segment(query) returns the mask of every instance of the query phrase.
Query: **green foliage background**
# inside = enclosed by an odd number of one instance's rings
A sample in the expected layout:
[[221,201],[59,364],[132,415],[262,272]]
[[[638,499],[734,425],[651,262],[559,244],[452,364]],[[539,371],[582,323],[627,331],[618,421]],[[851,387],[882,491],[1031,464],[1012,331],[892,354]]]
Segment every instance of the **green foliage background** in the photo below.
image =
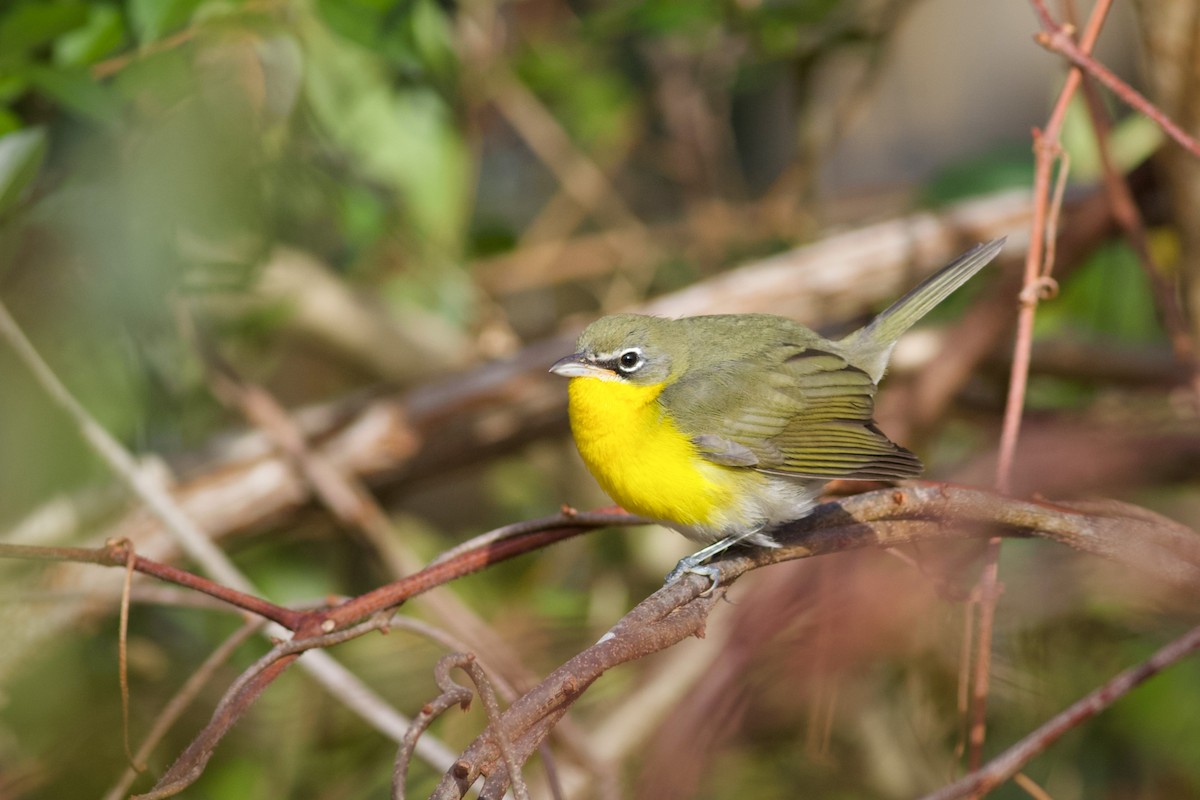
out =
[[[899,4],[813,0],[786,2],[439,3],[432,0],[15,0],[0,6],[0,295],[60,376],[107,429],[137,453],[186,454],[242,421],[213,398],[190,329],[200,326],[244,374],[295,407],[380,383],[418,385],[551,333],[567,315],[592,315],[792,244],[819,228],[811,197],[817,153],[805,150],[802,126],[782,152],[764,155],[747,109],[769,103],[771,87],[787,82],[799,99],[770,118],[789,131],[812,110],[808,92],[821,68],[836,58],[882,59]],[[790,618],[781,642],[745,661],[731,733],[693,788],[694,797],[908,797],[951,777],[959,606],[948,601],[936,612],[898,623],[910,634],[876,660],[847,667],[830,733],[818,747],[811,740],[819,691],[795,685],[812,631]],[[1008,743],[1195,620],[1180,599],[1128,587],[1116,570],[1022,543],[1008,548],[991,743]],[[123,768],[114,620],[107,612],[0,676],[0,798],[100,797]],[[593,536],[463,581],[454,589],[543,675],[590,642],[649,590],[682,546],[660,531]],[[285,676],[223,745],[190,797],[384,798],[395,748],[296,673]],[[1057,798],[1200,796],[1198,665],[1185,663],[1071,735],[1029,770]],[[601,499],[562,441],[534,443],[518,454],[389,499],[397,532],[427,557],[489,527]],[[488,258],[521,250],[567,184],[549,163],[573,164],[572,149],[605,170],[628,208],[586,214],[566,238],[602,233],[631,217],[653,229],[712,206],[746,210],[752,221],[704,248],[654,235],[598,273],[505,292],[516,271],[488,270]],[[0,354],[0,530],[54,498],[91,492],[114,514],[130,501],[105,489],[111,477],[3,347]],[[315,511],[227,544],[236,560],[273,601],[301,603],[362,591],[390,579],[367,546]],[[1041,338],[1161,349],[1164,340],[1143,275],[1124,246],[1105,247],[1039,316]],[[419,327],[406,368],[391,371],[306,327],[286,298],[263,289],[268,267],[284,249],[301,252],[404,336]],[[211,610],[138,603],[130,637],[135,738],[237,620]],[[431,696],[436,646],[400,631],[339,647],[337,655],[402,710],[414,711]],[[1165,389],[1132,392],[1073,377],[1035,377],[1030,413],[1078,420],[1113,409],[1169,407]],[[1029,182],[1028,148],[1009,142],[920,186],[927,203]],[[980,407],[960,414],[927,446],[930,453],[975,454],[990,441],[1002,386],[985,378],[973,388]],[[722,132],[710,149],[685,147],[660,93],[668,70],[681,69]],[[9,583],[4,620],[31,626],[73,587],[40,587],[27,567],[0,563]],[[202,724],[225,685],[261,651],[246,645],[158,751],[150,769],[160,772]],[[1196,523],[1196,481],[1174,475],[1114,492]],[[881,581],[853,594],[853,610],[887,613],[884,590],[909,568],[862,557],[842,562]],[[639,685],[644,664],[608,675],[577,707],[582,726]],[[1122,164],[1132,167],[1158,145],[1156,132],[1134,119],[1118,131]],[[466,744],[484,724],[478,708],[434,728],[454,748]],[[792,169],[802,176],[784,225],[760,213]],[[614,768],[621,791],[632,797],[655,767],[644,754]],[[512,118],[533,98],[549,159]],[[428,768],[414,775],[413,796],[428,793],[437,777]],[[1155,245],[1168,254],[1174,239],[1168,224],[1155,232]],[[1071,151],[1085,165],[1092,145],[1077,135]],[[1008,785],[996,797],[1024,796]]]

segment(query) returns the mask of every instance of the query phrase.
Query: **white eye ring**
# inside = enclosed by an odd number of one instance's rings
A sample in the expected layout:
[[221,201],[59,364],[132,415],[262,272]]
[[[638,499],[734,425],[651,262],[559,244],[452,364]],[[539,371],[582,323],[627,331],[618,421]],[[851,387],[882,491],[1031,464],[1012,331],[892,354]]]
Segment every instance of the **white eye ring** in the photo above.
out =
[[634,348],[623,352],[617,357],[618,370],[623,373],[628,374],[633,372],[640,368],[645,362],[640,350]]

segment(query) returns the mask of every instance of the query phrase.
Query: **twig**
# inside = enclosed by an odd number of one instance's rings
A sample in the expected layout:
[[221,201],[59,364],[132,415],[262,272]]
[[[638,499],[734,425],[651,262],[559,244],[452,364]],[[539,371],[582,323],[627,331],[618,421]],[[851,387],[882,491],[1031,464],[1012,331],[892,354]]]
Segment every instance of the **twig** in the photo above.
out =
[[[302,612],[279,609],[271,616],[286,619],[297,633],[295,639],[278,645],[252,665],[231,685],[206,726],[143,800],[172,796],[198,779],[218,742],[254,701],[302,652],[337,644],[388,626],[388,620],[378,614],[446,581],[596,527],[618,524],[642,524],[644,520],[624,513],[584,513],[572,512],[501,529],[501,537],[485,535],[474,550],[456,553],[454,557],[431,564],[425,570],[345,602],[333,609]],[[103,552],[75,548],[45,548],[0,546],[0,554],[46,559],[72,558],[93,563],[114,562],[113,553],[128,552],[115,544]],[[145,572],[147,560],[133,557],[136,566]],[[251,604],[255,597],[238,602],[239,606]],[[365,623],[351,624],[373,614]]]
[[[110,77],[135,62],[156,54],[174,49],[194,39],[201,31],[200,25],[194,24],[175,33],[126,53],[97,62],[90,69],[90,73],[93,78],[99,80]],[[282,5],[276,0],[249,0],[227,13],[260,14]]]
[[394,765],[392,780],[392,800],[405,800],[407,776],[412,754],[420,737],[435,718],[456,705],[466,712],[474,696],[470,689],[456,683],[449,675],[449,670],[455,667],[464,667],[475,660],[472,655],[461,653],[452,653],[440,658],[434,670],[436,684],[441,691],[438,696],[424,705],[409,727],[400,743]]
[[53,402],[70,417],[85,440],[109,466],[172,531],[187,554],[198,562],[216,579],[227,586],[252,595],[252,587],[207,536],[180,508],[162,487],[148,477],[125,448],[93,418],[67,389],[33,347],[4,304],[0,301],[0,337],[4,338]]
[[598,527],[623,524],[639,524],[643,521],[629,514],[571,513],[534,521],[517,534],[433,564],[419,572],[346,601],[332,608],[303,613],[292,640],[277,645],[251,665],[228,689],[205,727],[179,756],[150,793],[140,800],[154,800],[176,794],[189,786],[199,777],[217,745],[266,688],[288,668],[302,653],[351,640],[370,632],[388,628],[389,620],[383,612],[448,581],[495,563]]
[[[981,490],[929,483],[872,492],[819,506],[812,515],[778,532],[782,547],[732,554],[717,562],[723,579],[716,590],[704,595],[708,581],[689,577],[665,587],[638,605],[596,644],[569,660],[515,702],[501,716],[518,760],[527,759],[574,701],[602,674],[615,666],[667,648],[686,637],[703,633],[706,616],[744,572],[773,563],[866,547],[887,548],[934,540],[974,538],[994,529],[1006,535],[1038,535],[1136,567],[1159,579],[1200,594],[1200,538],[1191,531],[1141,509],[1120,504],[1059,505],[1019,501]],[[498,797],[503,791],[504,771],[497,769],[502,755],[491,738],[482,735],[456,761],[455,768],[447,773],[434,796],[440,800],[459,797],[482,775],[487,775],[482,797]]]
[[[485,535],[472,551],[456,551],[453,557],[436,562],[422,571],[342,603],[332,609],[300,612],[280,608],[251,597],[231,599],[236,605],[264,610],[268,618],[286,620],[297,634],[293,639],[277,646],[260,658],[228,690],[209,722],[144,800],[170,796],[189,786],[201,773],[218,742],[268,685],[302,653],[317,647],[328,647],[388,626],[387,618],[377,615],[420,593],[486,566],[600,526],[644,523],[643,519],[622,513],[571,512],[500,529],[498,537]],[[101,552],[79,548],[37,548],[28,546],[0,545],[0,555],[57,560],[69,558],[92,563],[121,563],[119,556],[123,554],[141,571],[150,571],[150,561],[130,555],[128,550],[115,543]],[[209,590],[211,583],[171,568],[155,565],[156,572],[180,576],[178,582],[193,585]],[[208,593],[227,599],[229,594],[216,587]],[[354,624],[367,617],[374,618]]]
[[1200,627],[1196,627],[1159,650],[1144,662],[1124,671],[1075,703],[993,759],[986,765],[952,784],[926,796],[923,800],[950,800],[989,791],[1014,775],[1029,761],[1075,727],[1104,710],[1133,689],[1159,672],[1200,648]]
[[1153,103],[1119,78],[1090,55],[1091,47],[1086,45],[1084,41],[1076,45],[1068,28],[1061,26],[1051,17],[1042,0],[1032,0],[1044,30],[1034,36],[1036,43],[1050,51],[1058,53],[1068,59],[1075,67],[1073,74],[1082,70],[1106,86],[1124,102],[1153,121],[1174,141],[1193,155],[1200,158],[1200,143],[1185,132],[1167,115]]
[[324,613],[320,621],[323,628],[332,629],[346,625],[380,611],[395,607],[417,594],[422,593],[451,579],[475,572],[491,564],[517,556],[600,527],[645,524],[643,519],[626,513],[576,512],[544,518],[523,524],[521,530],[472,550],[457,553],[452,559],[435,561],[419,572],[348,600]]
[[201,775],[217,745],[228,731],[245,713],[259,696],[303,653],[322,647],[328,647],[386,627],[386,617],[380,616],[346,629],[297,638],[278,644],[248,667],[229,687],[216,707],[208,724],[175,761],[149,792],[136,796],[135,800],[161,800],[175,795],[192,785]]
[[237,694],[228,694],[214,712],[213,718],[202,734],[194,740],[148,793],[135,796],[132,800],[159,800],[176,795],[192,784],[202,773],[219,739],[275,678],[283,672],[299,656],[291,655],[278,659],[240,685]]
[[135,571],[205,594],[231,606],[244,610],[292,630],[300,624],[304,614],[277,605],[257,597],[225,587],[208,579],[170,565],[160,563],[134,553],[129,540],[115,540],[100,548],[45,547],[29,545],[13,545],[0,543],[0,558],[97,564],[105,566],[124,566],[129,562]]
[[[132,759],[133,764],[145,763],[149,755],[220,667],[226,663],[236,650],[263,626],[260,620],[251,619],[240,627],[215,649],[195,671],[164,707]],[[140,772],[131,765],[102,800],[122,800]]]
[[[1124,175],[1120,173],[1112,158],[1109,133],[1109,121],[1092,80],[1086,77],[1082,84],[1082,90],[1095,138],[1103,174],[1105,188],[1115,219],[1122,229],[1148,280],[1155,299],[1156,309],[1168,336],[1176,358],[1188,371],[1195,406],[1200,409],[1200,363],[1188,323],[1175,288],[1166,278],[1150,248],[1145,225]],[[1068,12],[1072,13],[1068,3]]]
[[139,765],[133,755],[130,743],[129,718],[129,705],[130,695],[128,679],[128,628],[130,599],[136,556],[130,543],[124,542],[127,553],[119,616],[118,653],[118,667],[121,701],[123,740],[123,745],[128,762],[136,770],[140,771],[145,768]]
[[[0,302],[0,337],[7,341],[49,397],[75,422],[84,438],[121,478],[163,522],[166,530],[176,539],[184,550],[231,592],[238,592],[251,599],[254,592],[250,582],[242,575],[165,490],[140,470],[130,453],[90,415],[66,388],[36,351],[2,302]],[[382,730],[406,727],[408,722],[386,702],[324,653],[317,652],[305,660],[303,666],[332,694]],[[445,754],[432,744],[422,749],[422,755],[436,767],[445,762]],[[287,630],[274,621],[265,631],[268,636],[284,636]]]
[[158,53],[169,51],[189,42],[195,37],[198,31],[193,27],[189,27],[147,45],[139,49],[98,62],[91,67],[90,74],[95,80],[100,80],[110,77],[136,61]]
[[1035,800],[1053,800],[1053,798],[1039,785],[1024,773],[1018,772],[1013,777],[1013,781]]
[[465,671],[474,683],[483,702],[490,730],[495,738],[508,774],[509,781],[518,800],[529,800],[529,793],[520,772],[520,764],[514,756],[511,743],[504,728],[500,723],[501,713],[493,690],[484,672],[472,656],[458,666]]
[[[1034,131],[1035,170],[1033,196],[1034,207],[1029,246],[1026,256],[1024,286],[1021,293],[1009,386],[1001,434],[995,485],[1000,492],[1007,493],[1011,490],[1012,467],[1021,426],[1031,355],[1034,319],[1041,286],[1045,286],[1053,267],[1043,243],[1056,232],[1049,230],[1048,220],[1057,221],[1058,213],[1053,206],[1050,183],[1053,167],[1060,155],[1059,135],[1070,101],[1081,81],[1082,72],[1076,67],[1069,72],[1044,129]],[[986,724],[994,618],[999,595],[999,559],[1001,539],[994,537],[989,540],[978,588],[978,633],[971,706],[971,720],[968,732],[968,765],[973,770],[981,763]],[[1079,46],[1089,52],[1094,47],[1112,0],[1099,0],[1093,9]],[[1042,0],[1031,0],[1040,15],[1046,11]]]

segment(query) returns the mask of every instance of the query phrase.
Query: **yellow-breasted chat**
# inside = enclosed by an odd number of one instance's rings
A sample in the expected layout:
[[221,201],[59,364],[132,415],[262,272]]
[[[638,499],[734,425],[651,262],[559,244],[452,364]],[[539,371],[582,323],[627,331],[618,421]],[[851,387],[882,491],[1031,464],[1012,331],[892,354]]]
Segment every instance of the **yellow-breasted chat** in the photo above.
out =
[[627,511],[656,520],[707,546],[680,562],[667,581],[686,571],[720,579],[715,568],[701,566],[706,560],[739,542],[775,547],[771,529],[807,515],[826,482],[835,479],[899,479],[919,475],[923,466],[914,454],[890,440],[873,422],[874,395],[897,339],[911,326],[996,256],[1005,239],[975,246],[910,291],[864,327],[843,338],[833,341],[788,318],[765,314],[718,315],[673,319],[621,313],[594,321],[580,334],[575,353],[555,362],[550,371],[569,378],[569,413],[572,432],[583,461],[604,490]]

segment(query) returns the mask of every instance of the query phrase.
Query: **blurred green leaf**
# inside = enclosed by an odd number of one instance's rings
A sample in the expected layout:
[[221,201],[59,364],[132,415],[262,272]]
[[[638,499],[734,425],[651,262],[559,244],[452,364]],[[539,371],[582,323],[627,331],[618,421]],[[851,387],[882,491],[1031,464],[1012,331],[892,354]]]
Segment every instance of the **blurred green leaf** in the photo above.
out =
[[467,208],[467,156],[455,118],[443,99],[429,87],[393,88],[379,64],[369,54],[315,26],[307,26],[305,41],[310,59],[305,75],[306,97],[325,133],[335,141],[366,176],[389,187],[398,194],[418,235],[444,252],[455,252],[464,227]]
[[1113,338],[1132,343],[1163,342],[1164,334],[1155,311],[1155,303],[1148,281],[1131,249],[1123,242],[1103,246],[1096,251],[1084,266],[1065,282],[1056,301],[1047,303],[1040,308],[1036,324],[1039,336],[1062,330],[1089,334],[1094,338]]
[[73,112],[102,126],[112,128],[118,124],[121,116],[119,100],[111,89],[93,79],[88,71],[81,67],[58,69],[31,64],[24,71],[32,86]]
[[54,43],[54,60],[57,65],[69,67],[91,65],[122,47],[125,39],[124,21],[120,10],[114,6],[102,4],[90,6],[87,23],[58,37]]
[[155,41],[185,25],[203,0],[127,0],[131,26],[139,43],[146,44]]
[[38,173],[46,151],[46,134],[41,128],[31,128],[12,132],[0,137],[0,218],[17,204],[26,188],[30,185]]
[[269,119],[282,120],[289,116],[294,109],[302,87],[304,68],[304,55],[297,41],[290,35],[279,34],[266,36],[257,42],[255,50],[263,71],[264,89],[264,111]]
[[0,136],[6,135],[23,127],[23,123],[21,119],[9,109],[0,107]]
[[619,70],[605,67],[603,51],[566,42],[540,42],[525,51],[517,65],[518,73],[538,95],[546,99],[573,138],[587,148],[616,147],[635,130],[630,118],[635,104],[635,92]]
[[422,61],[432,71],[442,77],[452,74],[457,64],[457,55],[454,48],[454,33],[452,23],[448,18],[446,12],[434,0],[417,0],[413,8],[410,21],[413,44]]
[[20,57],[39,47],[51,42],[63,34],[87,23],[89,14],[87,4],[80,2],[25,2],[9,9],[0,20],[0,62],[18,61]]
[[402,3],[391,0],[319,0],[316,7],[321,18],[339,35],[374,52],[403,69],[410,79],[419,79],[432,73],[442,79],[451,74],[456,62],[449,23],[443,10],[433,0],[416,0]]
[[1110,132],[1110,147],[1114,162],[1120,171],[1127,173],[1144,162],[1163,145],[1166,136],[1159,125],[1148,117],[1139,113],[1133,113],[1118,122]]
[[[1076,182],[1095,182],[1103,176],[1103,169],[1095,133],[1083,97],[1076,96],[1070,105],[1064,123],[1061,138],[1065,149],[1070,155],[1070,178]],[[1118,172],[1127,173],[1149,158],[1163,143],[1164,135],[1157,124],[1144,115],[1133,113],[1111,126],[1108,135],[1109,153]]]
[[0,102],[8,103],[14,101],[27,91],[29,87],[29,83],[27,79],[24,75],[15,73],[0,75]]
[[963,161],[943,169],[924,186],[922,193],[923,204],[938,207],[969,197],[1010,188],[1024,188],[1032,185],[1033,171],[1033,157],[1028,145],[1023,143],[998,148],[979,157]]

